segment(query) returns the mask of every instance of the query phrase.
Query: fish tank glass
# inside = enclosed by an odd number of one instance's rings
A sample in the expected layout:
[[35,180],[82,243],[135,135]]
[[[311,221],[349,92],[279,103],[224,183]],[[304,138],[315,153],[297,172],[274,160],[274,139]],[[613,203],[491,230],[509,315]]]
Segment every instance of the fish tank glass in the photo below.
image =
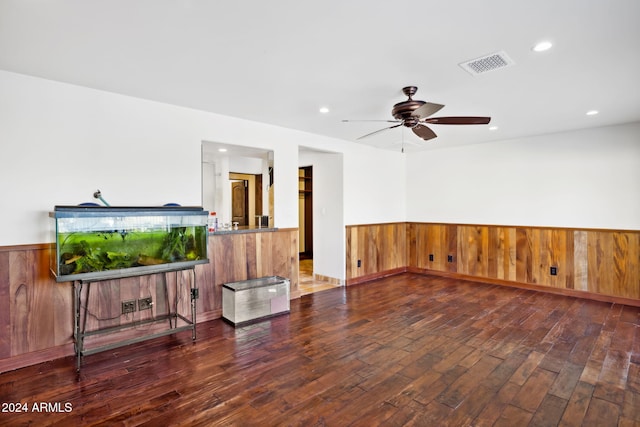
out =
[[51,270],[57,282],[81,280],[101,280],[184,269],[209,262],[207,256],[207,220],[208,212],[199,207],[182,207],[178,206],[154,207],[56,206],[50,216],[53,222],[53,246],[51,252]]

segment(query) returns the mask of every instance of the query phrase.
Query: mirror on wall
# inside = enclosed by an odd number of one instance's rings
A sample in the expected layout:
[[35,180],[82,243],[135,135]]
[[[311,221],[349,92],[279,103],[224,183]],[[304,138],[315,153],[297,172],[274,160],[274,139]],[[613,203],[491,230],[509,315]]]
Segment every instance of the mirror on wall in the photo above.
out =
[[273,226],[273,151],[257,148],[203,141],[202,146],[202,205],[205,210],[216,213],[219,223],[228,225],[233,228],[234,222],[240,228],[253,228],[259,226]]

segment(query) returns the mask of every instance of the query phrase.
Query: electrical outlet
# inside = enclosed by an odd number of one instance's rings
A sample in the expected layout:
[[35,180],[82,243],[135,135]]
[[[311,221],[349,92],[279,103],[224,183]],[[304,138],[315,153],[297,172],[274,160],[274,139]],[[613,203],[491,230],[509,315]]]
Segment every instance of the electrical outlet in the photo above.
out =
[[557,275],[557,267],[555,266],[551,266],[550,269],[550,275],[554,275],[553,276]]
[[361,266],[361,261],[359,258],[357,261],[357,267],[360,268]]
[[453,255],[448,255],[447,257],[447,261],[450,263],[454,262],[453,261]]
[[191,299],[194,300],[199,298],[199,289],[195,288],[196,289],[191,289]]
[[433,254],[429,254],[429,261],[434,261],[434,256]]
[[125,301],[122,301],[121,306],[122,304],[122,314],[126,314],[135,312],[136,310],[136,301],[134,300],[129,300]]
[[151,309],[153,304],[152,299],[152,297],[146,297],[148,298],[144,298],[138,299],[138,310],[142,311],[143,310]]

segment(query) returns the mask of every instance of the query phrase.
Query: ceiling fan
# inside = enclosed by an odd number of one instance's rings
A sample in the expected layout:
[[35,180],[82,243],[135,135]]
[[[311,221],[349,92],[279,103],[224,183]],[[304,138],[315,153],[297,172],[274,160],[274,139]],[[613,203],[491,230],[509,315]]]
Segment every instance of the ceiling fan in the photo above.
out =
[[[489,124],[491,117],[429,117],[444,107],[444,105],[411,99],[418,89],[415,85],[402,88],[403,92],[409,99],[393,105],[392,114],[396,120],[363,120],[366,121],[381,121],[391,123],[398,123],[392,126],[375,131],[357,138],[359,140],[371,136],[380,132],[402,126],[410,128],[416,135],[424,140],[429,140],[438,136],[426,124],[462,125],[483,124]],[[359,120],[342,120],[344,122],[361,121]]]

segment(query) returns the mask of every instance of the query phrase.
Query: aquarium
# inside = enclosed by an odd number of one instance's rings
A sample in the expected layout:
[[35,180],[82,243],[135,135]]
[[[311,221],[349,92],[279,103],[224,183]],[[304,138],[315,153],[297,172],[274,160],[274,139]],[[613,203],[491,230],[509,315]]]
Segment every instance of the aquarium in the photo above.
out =
[[52,230],[54,244],[51,251],[51,271],[58,282],[79,280],[94,281],[190,268],[198,264],[208,263],[207,252],[207,220],[208,212],[199,207],[182,207],[178,206],[154,207],[56,206],[50,216],[53,222]]

